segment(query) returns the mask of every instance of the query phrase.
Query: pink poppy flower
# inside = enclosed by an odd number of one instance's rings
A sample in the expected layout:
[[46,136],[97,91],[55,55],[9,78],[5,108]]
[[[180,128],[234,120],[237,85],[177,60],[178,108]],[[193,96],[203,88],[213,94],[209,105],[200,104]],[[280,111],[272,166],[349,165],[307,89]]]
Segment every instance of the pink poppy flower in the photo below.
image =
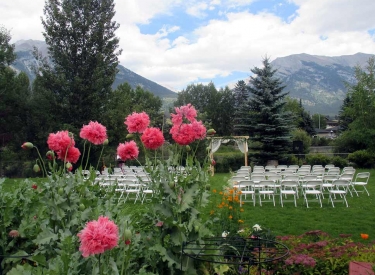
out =
[[69,147],[66,152],[66,150],[57,151],[57,158],[63,161],[74,163],[76,163],[78,160],[81,154],[78,148],[74,147]]
[[50,149],[57,152],[60,151],[66,151],[68,147],[72,147],[76,144],[75,143],[74,139],[69,136],[69,132],[67,131],[59,131],[55,134],[51,132],[49,136],[47,142],[49,149]]
[[192,128],[195,134],[195,139],[199,139],[201,140],[205,138],[206,136],[206,129],[204,125],[203,125],[201,121],[195,121],[190,124],[192,124]]
[[100,216],[96,222],[96,220],[88,222],[83,230],[79,232],[78,236],[80,240],[80,245],[79,249],[82,253],[82,257],[87,257],[91,255],[103,253],[107,250],[111,249],[117,246],[119,239],[119,234],[117,225],[107,217]]
[[172,135],[173,140],[180,145],[187,145],[194,141],[195,137],[195,134],[191,124],[181,124],[180,126],[176,125],[172,126],[170,132]]
[[139,113],[134,112],[130,115],[128,115],[124,123],[126,126],[127,124],[127,129],[129,133],[143,133],[149,125],[150,124],[150,120],[148,115],[145,112]]
[[173,124],[178,125],[182,124],[184,118],[186,118],[188,121],[193,122],[195,121],[197,116],[197,112],[195,108],[189,102],[189,104],[179,107],[175,107],[175,110],[176,114],[171,114]]
[[99,145],[104,143],[107,138],[106,127],[101,124],[97,122],[90,121],[88,125],[84,125],[81,130],[80,133],[80,137],[87,140],[92,143],[96,145]]
[[151,128],[147,128],[143,133],[141,137],[141,139],[146,148],[155,150],[156,149],[163,145],[163,144],[165,140],[163,134],[160,129],[152,127]]
[[122,143],[121,142],[117,148],[117,154],[121,159],[121,160],[125,161],[130,159],[134,159],[138,157],[139,151],[139,150],[135,142],[134,141],[130,141],[128,142]]

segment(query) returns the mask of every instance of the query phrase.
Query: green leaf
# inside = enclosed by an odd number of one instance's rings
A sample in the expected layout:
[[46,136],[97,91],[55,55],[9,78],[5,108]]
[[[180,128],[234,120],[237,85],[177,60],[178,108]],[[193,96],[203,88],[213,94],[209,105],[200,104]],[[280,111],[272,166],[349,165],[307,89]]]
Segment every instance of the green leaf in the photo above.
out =
[[58,239],[58,235],[47,229],[46,229],[42,231],[33,242],[36,244],[40,245],[41,244],[50,244],[52,240],[53,241],[59,240]]

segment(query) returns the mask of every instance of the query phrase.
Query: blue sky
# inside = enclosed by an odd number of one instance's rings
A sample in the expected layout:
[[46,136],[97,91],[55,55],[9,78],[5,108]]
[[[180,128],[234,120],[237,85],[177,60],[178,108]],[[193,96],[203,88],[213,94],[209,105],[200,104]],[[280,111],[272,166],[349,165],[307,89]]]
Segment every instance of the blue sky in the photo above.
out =
[[[271,60],[288,55],[302,53],[317,55],[333,56],[354,54],[358,52],[375,53],[375,1],[371,0],[161,0],[115,0],[116,20],[120,25],[116,35],[120,38],[120,46],[123,50],[120,60],[121,65],[147,78],[175,91],[183,90],[188,84],[212,82],[219,88],[227,85],[232,86],[238,81],[249,77],[251,68],[261,65],[262,58],[268,56]],[[43,40],[40,18],[43,14],[44,0],[6,0],[0,2],[1,25],[10,30],[14,42],[21,39]]]

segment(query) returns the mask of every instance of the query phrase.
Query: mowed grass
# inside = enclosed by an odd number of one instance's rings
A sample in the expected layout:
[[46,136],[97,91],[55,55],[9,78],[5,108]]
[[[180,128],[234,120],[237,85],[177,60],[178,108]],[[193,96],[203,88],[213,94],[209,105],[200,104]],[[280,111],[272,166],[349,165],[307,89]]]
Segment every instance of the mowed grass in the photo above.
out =
[[[276,208],[271,202],[265,203],[260,207],[258,200],[255,208],[251,202],[248,202],[243,205],[244,212],[241,213],[241,218],[244,222],[243,226],[247,226],[251,227],[255,224],[259,224],[264,227],[269,229],[276,235],[299,235],[312,230],[321,230],[335,237],[341,234],[352,234],[353,240],[360,240],[360,234],[365,233],[370,235],[370,239],[375,239],[375,169],[370,170],[357,170],[357,172],[370,171],[371,175],[367,188],[370,193],[370,197],[365,193],[360,193],[358,198],[354,193],[352,198],[348,193],[347,198],[349,205],[348,209],[343,203],[339,202],[335,203],[335,209],[328,201],[328,196],[325,197],[322,209],[318,203],[309,203],[309,208],[304,204],[302,196],[297,200],[297,207],[295,207],[293,202],[285,202],[282,209],[279,197],[276,195]],[[210,201],[208,205],[201,209],[201,217],[203,220],[213,218],[209,215],[211,210],[218,211],[217,205],[221,200],[221,196],[212,192],[215,189],[219,192],[228,185],[230,174],[215,174],[210,180]],[[128,215],[135,214],[136,216],[146,212],[151,203],[140,204],[130,201],[122,204],[124,214]],[[24,184],[23,179],[7,179],[5,182],[6,188],[10,193],[14,185]],[[37,183],[46,179],[30,179],[31,182]]]
[[[309,203],[309,208],[305,206],[302,196],[297,200],[297,207],[295,207],[293,202],[287,202],[281,207],[279,195],[275,197],[276,203],[276,208],[271,202],[265,203],[260,207],[258,198],[255,208],[252,202],[248,202],[243,205],[244,210],[241,214],[241,219],[244,220],[244,225],[250,227],[257,224],[269,229],[276,235],[299,235],[312,230],[321,230],[328,233],[332,236],[339,236],[339,234],[352,234],[352,238],[356,240],[360,240],[360,234],[365,233],[369,234],[371,239],[375,239],[375,170],[357,170],[357,172],[369,171],[371,176],[367,186],[370,196],[365,193],[359,193],[359,198],[354,193],[352,198],[349,193],[347,196],[349,207],[346,207],[344,203],[339,202],[335,202],[335,209],[329,201],[327,195],[323,201],[322,209],[318,203]],[[227,184],[230,174],[216,174],[210,179],[211,193],[214,188],[218,191],[223,189]],[[219,210],[213,198],[211,204],[203,210],[206,218],[211,210]]]

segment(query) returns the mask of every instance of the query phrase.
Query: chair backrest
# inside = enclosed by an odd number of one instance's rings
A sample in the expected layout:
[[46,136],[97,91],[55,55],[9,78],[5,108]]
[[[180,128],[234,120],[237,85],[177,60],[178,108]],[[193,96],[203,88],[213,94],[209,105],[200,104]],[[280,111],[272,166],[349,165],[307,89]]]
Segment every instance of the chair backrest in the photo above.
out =
[[323,169],[325,168],[321,165],[313,165],[312,167],[312,171],[314,171],[318,169]]
[[338,190],[342,190],[346,192],[347,192],[350,185],[350,181],[341,179],[337,179],[332,182],[333,186],[334,189]]
[[326,166],[325,164],[325,169],[328,170],[335,167],[335,165],[333,164],[327,164]]
[[123,178],[126,180],[138,181],[138,179],[136,175],[125,175]]
[[323,180],[325,182],[333,181],[334,180],[338,179],[338,175],[324,175]]
[[328,175],[339,175],[341,172],[339,167],[331,167],[333,168],[329,168],[329,170],[325,173]]
[[271,180],[262,180],[256,185],[261,188],[264,187],[273,187],[275,184],[275,182]]
[[245,180],[240,182],[239,183],[237,186],[239,189],[252,190],[255,184],[253,181],[249,180]]
[[281,188],[285,190],[286,189],[291,189],[298,188],[299,184],[298,185],[298,181],[292,180],[283,180],[281,183]]
[[365,182],[367,183],[370,177],[370,172],[361,172],[357,174],[355,178],[355,182],[361,182],[359,181]]
[[297,175],[286,175],[285,177],[284,175],[284,180],[286,180],[297,181],[298,183],[299,179],[299,176]]
[[309,188],[318,189],[316,190],[320,189],[321,191],[322,187],[322,183],[323,184],[322,180],[308,180],[306,181],[301,184],[302,188],[304,188],[311,189]]
[[264,175],[262,174],[252,174],[251,176],[251,180],[254,181],[261,181],[266,179]]
[[271,180],[277,183],[281,181],[282,180],[282,176],[280,175],[274,174],[276,175],[270,175],[266,177],[268,178],[266,179]]
[[276,168],[280,169],[282,171],[288,168],[287,165],[278,165]]
[[303,178],[304,181],[315,180],[319,179],[317,177],[317,175],[311,174],[307,174],[309,175],[305,175]]

